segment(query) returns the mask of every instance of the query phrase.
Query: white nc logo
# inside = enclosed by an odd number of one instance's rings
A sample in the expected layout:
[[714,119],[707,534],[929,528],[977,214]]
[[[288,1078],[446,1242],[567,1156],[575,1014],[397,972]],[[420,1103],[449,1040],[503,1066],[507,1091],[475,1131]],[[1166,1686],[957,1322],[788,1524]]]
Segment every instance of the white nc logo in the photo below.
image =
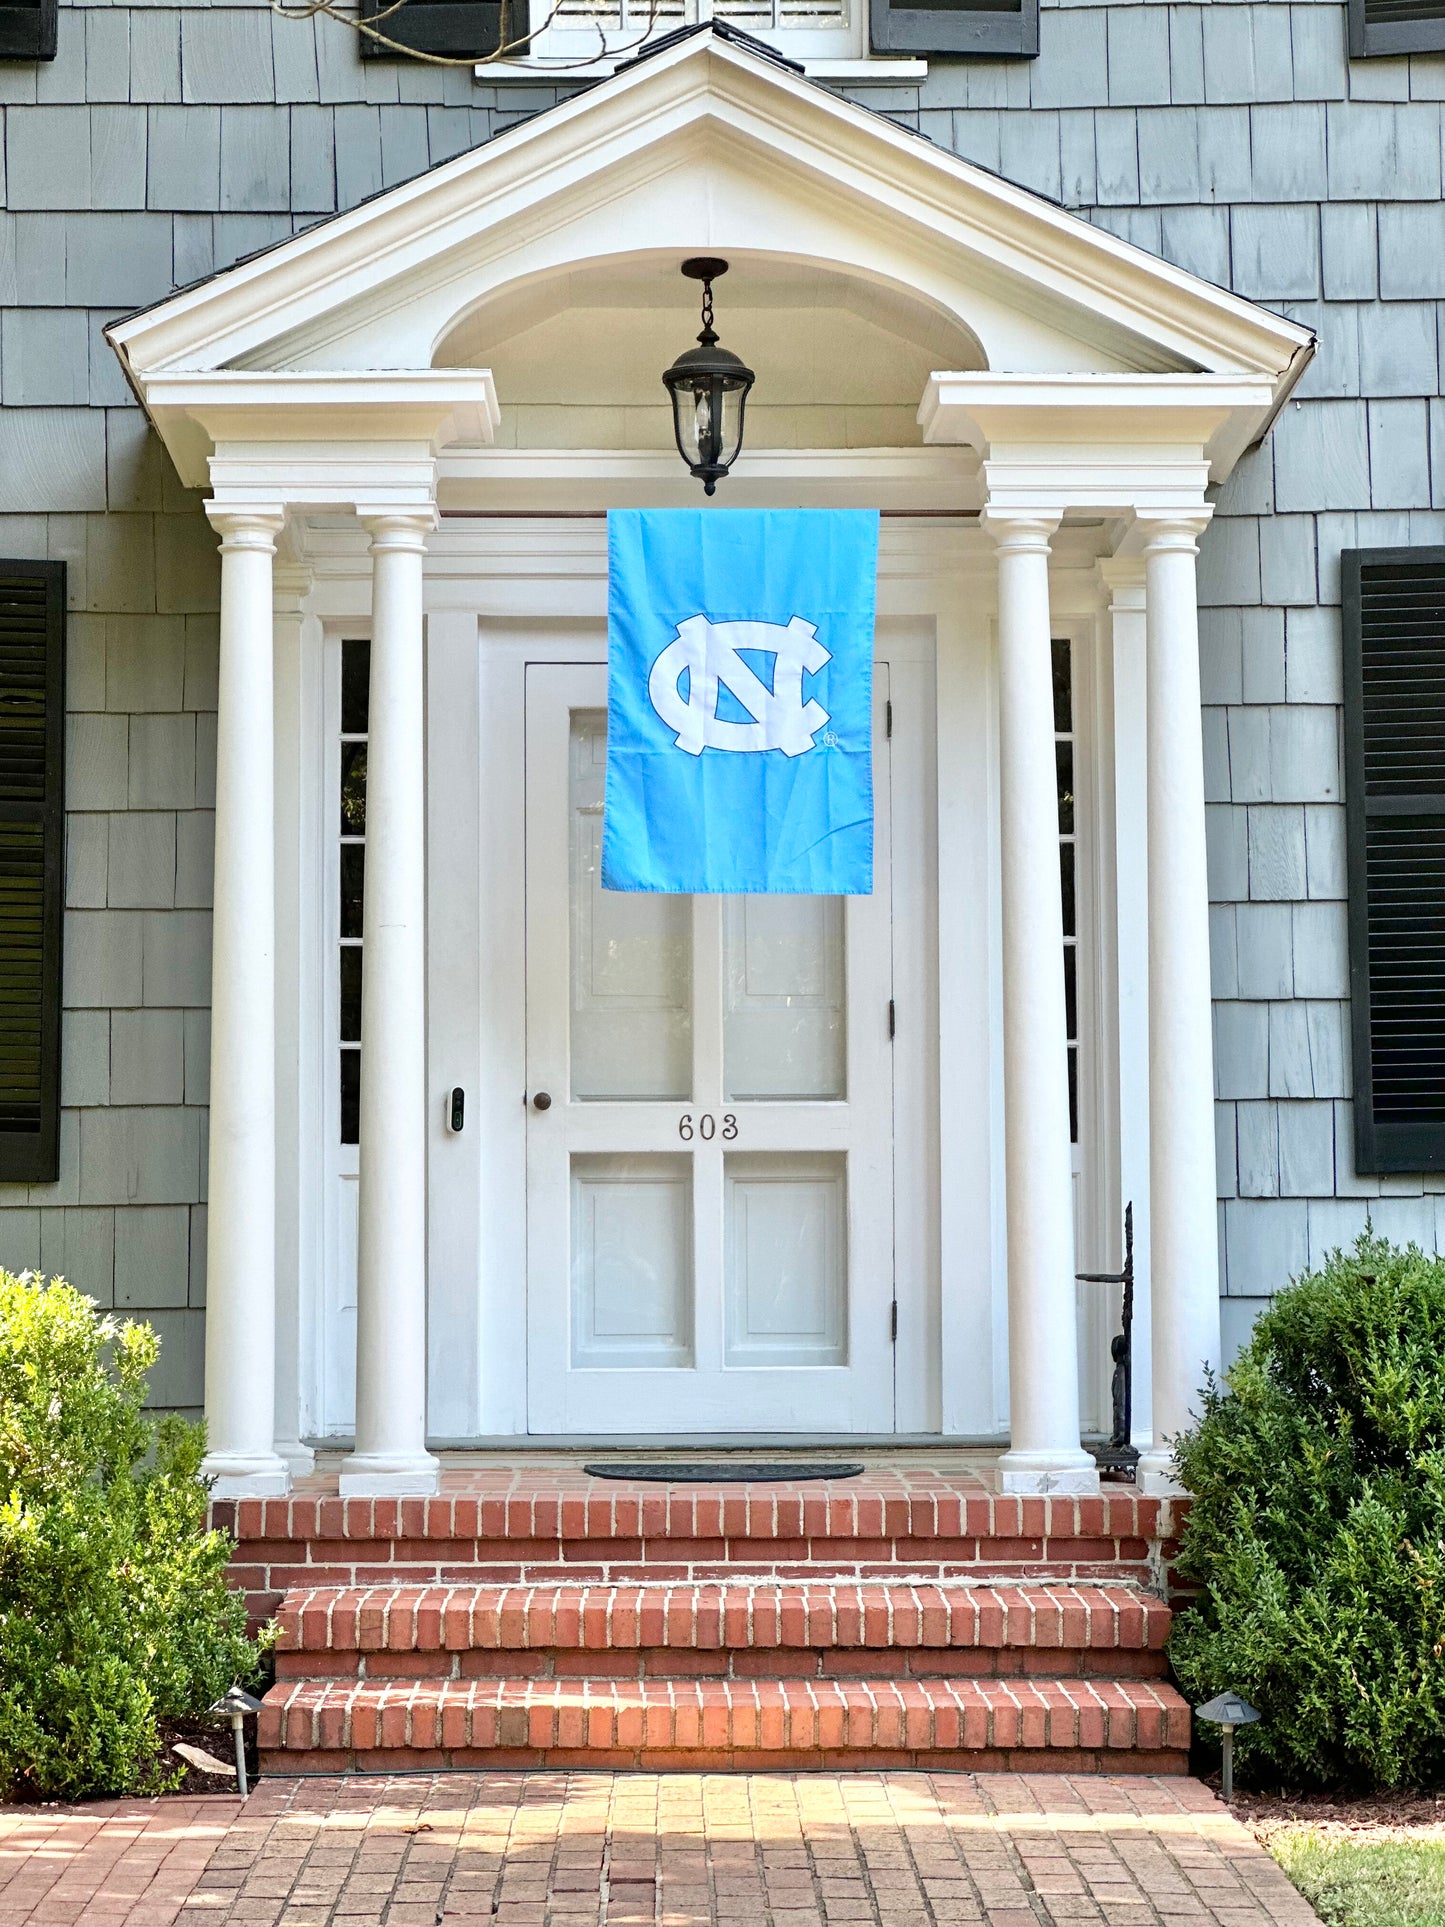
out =
[[[814,748],[814,734],[829,721],[829,715],[816,700],[802,701],[803,673],[817,673],[832,657],[817,639],[816,627],[795,615],[786,626],[745,620],[715,624],[701,614],[679,623],[676,638],[657,658],[650,673],[648,694],[653,708],[666,726],[676,732],[678,749],[699,756],[705,747],[734,752],[777,750],[794,757]],[[739,654],[745,648],[775,655],[773,686],[770,691]],[[755,720],[745,723],[718,718],[719,685],[723,684]],[[689,695],[684,702],[678,687],[684,669],[690,674]]]

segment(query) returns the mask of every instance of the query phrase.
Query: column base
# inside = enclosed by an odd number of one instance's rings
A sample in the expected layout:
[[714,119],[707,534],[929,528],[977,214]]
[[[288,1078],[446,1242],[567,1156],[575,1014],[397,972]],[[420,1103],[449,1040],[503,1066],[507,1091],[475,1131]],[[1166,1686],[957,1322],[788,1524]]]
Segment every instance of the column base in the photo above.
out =
[[431,1453],[418,1454],[354,1453],[343,1462],[339,1477],[339,1489],[341,1497],[431,1496],[439,1490],[439,1462]]
[[309,1475],[314,1469],[315,1454],[312,1448],[297,1439],[277,1439],[276,1444],[277,1454],[287,1466],[293,1478]]
[[1008,1451],[1000,1458],[995,1469],[995,1486],[998,1493],[1008,1495],[1095,1495],[1101,1490],[1098,1468],[1090,1454],[1080,1449],[1076,1454],[1066,1451]]
[[1178,1478],[1172,1450],[1151,1448],[1143,1451],[1136,1470],[1136,1488],[1141,1495],[1162,1498],[1181,1498],[1190,1496]]
[[229,1499],[259,1497],[284,1497],[290,1492],[291,1470],[283,1458],[274,1453],[250,1455],[240,1454],[208,1453],[201,1463],[200,1476],[212,1482],[211,1499]]

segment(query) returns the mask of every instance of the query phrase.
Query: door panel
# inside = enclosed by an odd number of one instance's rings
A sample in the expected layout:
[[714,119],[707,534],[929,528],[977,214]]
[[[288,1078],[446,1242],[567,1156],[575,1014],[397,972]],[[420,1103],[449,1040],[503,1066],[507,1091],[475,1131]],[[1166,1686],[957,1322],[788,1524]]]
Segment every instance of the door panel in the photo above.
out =
[[[600,665],[531,664],[527,673],[528,1399],[533,1433],[886,1432],[893,1424],[889,824],[887,738],[875,727],[875,889],[871,898],[691,897],[602,891],[600,853],[606,742],[606,670]],[[886,666],[876,676],[878,714],[887,698]]]

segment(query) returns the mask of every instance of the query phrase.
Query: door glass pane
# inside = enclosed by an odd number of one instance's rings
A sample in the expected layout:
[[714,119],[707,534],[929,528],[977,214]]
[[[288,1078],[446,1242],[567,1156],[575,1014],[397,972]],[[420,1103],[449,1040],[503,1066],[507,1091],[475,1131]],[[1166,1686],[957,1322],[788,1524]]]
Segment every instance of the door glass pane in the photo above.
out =
[[[691,1159],[677,1154],[574,1155],[571,1162],[572,1220],[572,1352],[576,1366],[689,1367],[693,1364]],[[645,1427],[645,1414],[638,1413],[639,1427]]]
[[844,904],[839,897],[759,895],[728,898],[724,905],[724,1073],[727,1099],[842,1098],[845,1094],[844,949]]
[[845,1161],[842,1153],[755,1153],[725,1157],[725,1238],[726,1362],[730,1365],[826,1366],[847,1364],[846,1196]]
[[573,712],[569,761],[571,1056],[572,1095],[576,1098],[684,1099],[691,1095],[691,898],[675,895],[602,891],[600,874],[606,754],[606,712]]

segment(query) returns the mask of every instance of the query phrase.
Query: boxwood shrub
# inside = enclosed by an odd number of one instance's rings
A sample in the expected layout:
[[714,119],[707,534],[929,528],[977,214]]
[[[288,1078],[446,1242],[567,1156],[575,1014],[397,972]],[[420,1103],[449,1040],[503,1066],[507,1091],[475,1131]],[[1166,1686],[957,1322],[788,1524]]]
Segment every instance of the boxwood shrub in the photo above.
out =
[[113,1320],[63,1281],[0,1272],[0,1797],[51,1798],[163,1789],[177,1777],[162,1758],[162,1724],[202,1714],[235,1678],[248,1683],[257,1672],[258,1644],[247,1639],[244,1603],[224,1585],[230,1540],[206,1529],[207,1491],[199,1476],[204,1430],[175,1416],[153,1423],[142,1412],[146,1378],[160,1347],[150,1326]]
[[1197,1702],[1229,1687],[1243,1694],[1264,1716],[1236,1740],[1240,1778],[1288,1785],[1426,1786],[1445,1781],[1445,1261],[1367,1235],[1280,1294],[1229,1371],[1229,1385],[1206,1388],[1201,1424],[1178,1443],[1179,1474],[1194,1498],[1182,1539],[1180,1575],[1202,1589],[1198,1606],[1177,1618],[1168,1653],[1183,1689]]

